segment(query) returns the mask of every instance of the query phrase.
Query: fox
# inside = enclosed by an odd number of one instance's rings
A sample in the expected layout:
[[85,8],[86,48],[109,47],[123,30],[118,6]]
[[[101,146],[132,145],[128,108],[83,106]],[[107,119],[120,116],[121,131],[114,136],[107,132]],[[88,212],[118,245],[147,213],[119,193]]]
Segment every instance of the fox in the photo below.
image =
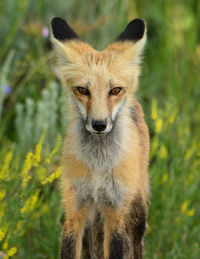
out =
[[142,55],[146,40],[146,23],[143,19],[137,18],[131,21],[115,41],[102,51],[95,50],[92,46],[82,40],[64,19],[53,17],[50,24],[51,32],[51,41],[56,53],[62,82],[66,88],[70,103],[70,119],[63,145],[61,187],[66,218],[63,229],[63,234],[61,246],[61,259],[77,259],[81,258],[102,259],[143,259],[143,241],[147,223],[148,206],[150,191],[150,186],[148,173],[149,153],[149,135],[142,108],[136,97],[136,93],[141,68]]

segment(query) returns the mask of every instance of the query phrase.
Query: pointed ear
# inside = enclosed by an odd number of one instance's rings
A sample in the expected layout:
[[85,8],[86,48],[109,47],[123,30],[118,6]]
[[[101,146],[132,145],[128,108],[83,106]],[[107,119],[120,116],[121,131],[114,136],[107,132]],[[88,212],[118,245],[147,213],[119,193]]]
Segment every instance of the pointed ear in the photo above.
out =
[[51,21],[51,42],[53,43],[56,53],[57,54],[59,63],[64,65],[65,64],[68,62],[70,62],[70,56],[73,56],[74,52],[72,48],[70,48],[70,44],[67,44],[70,42],[79,40],[79,38],[75,32],[73,30],[67,23],[66,21],[58,17],[54,17]]
[[118,37],[116,41],[111,45],[114,49],[118,49],[121,53],[134,63],[140,63],[141,58],[140,57],[144,48],[146,41],[146,26],[145,21],[139,18],[136,18],[129,23],[125,29]]
[[64,41],[68,40],[77,39],[79,38],[75,32],[73,30],[67,23],[66,21],[58,17],[54,17],[51,21],[51,25],[52,33],[54,37],[55,38],[60,41]]
[[132,20],[127,26],[123,32],[121,33],[117,39],[117,41],[131,41],[135,43],[136,42],[142,39],[146,36],[146,26],[145,21],[139,18],[135,18],[137,19]]

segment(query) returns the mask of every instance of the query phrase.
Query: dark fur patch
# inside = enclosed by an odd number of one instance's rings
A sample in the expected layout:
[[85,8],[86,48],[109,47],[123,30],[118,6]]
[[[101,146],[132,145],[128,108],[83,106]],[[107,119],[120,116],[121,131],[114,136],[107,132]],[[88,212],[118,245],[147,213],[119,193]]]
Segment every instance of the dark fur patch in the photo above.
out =
[[76,39],[78,39],[79,38],[75,32],[73,30],[67,23],[66,21],[58,17],[54,17],[51,21],[51,25],[53,34],[55,38],[61,41]]
[[145,232],[146,226],[146,212],[145,207],[141,198],[136,198],[138,199],[135,199],[132,205],[131,213],[130,214],[131,226],[133,242],[134,252],[134,259],[142,259],[142,240]]
[[123,246],[123,240],[122,235],[116,232],[111,236],[110,251],[109,259],[123,259],[123,253],[124,255]]
[[142,238],[145,232],[146,226],[146,213],[142,200],[142,199],[137,198],[133,203],[132,207],[131,216],[133,219],[133,224],[132,222],[133,230],[133,240],[134,244],[139,244],[142,240]]
[[83,258],[86,259],[93,259],[93,249],[92,244],[93,246],[92,242],[93,244],[92,236],[92,232],[91,225],[90,227],[86,227],[84,232],[82,244],[83,244]]
[[121,41],[128,40],[133,41],[135,42],[139,40],[144,36],[145,28],[145,23],[142,19],[136,18],[128,24],[124,31],[121,33],[117,39],[117,41]]
[[73,234],[68,234],[67,236],[63,237],[61,251],[61,259],[74,259],[75,257],[75,236],[74,238]]

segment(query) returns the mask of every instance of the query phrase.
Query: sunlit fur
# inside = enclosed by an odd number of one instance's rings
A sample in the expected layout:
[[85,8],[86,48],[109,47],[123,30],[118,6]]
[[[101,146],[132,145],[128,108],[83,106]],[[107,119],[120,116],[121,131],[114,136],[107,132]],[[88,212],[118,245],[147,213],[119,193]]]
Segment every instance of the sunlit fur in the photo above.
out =
[[[123,233],[132,203],[138,196],[142,199],[146,212],[149,189],[147,170],[148,164],[149,142],[148,130],[144,121],[142,108],[133,96],[137,88],[140,71],[141,54],[146,40],[145,36],[136,43],[130,42],[115,42],[103,51],[96,51],[89,45],[79,40],[69,40],[64,43],[52,38],[58,57],[62,79],[67,89],[71,102],[71,118],[64,144],[62,185],[64,194],[64,201],[68,221],[65,224],[64,236],[72,230],[79,237],[76,246],[76,259],[80,258],[81,244],[81,238],[86,224],[90,224],[99,212],[105,221],[104,230],[104,258],[107,259],[109,255],[109,239],[112,232],[116,227]],[[91,120],[106,120],[108,125],[102,135],[97,135],[91,126]],[[79,94],[77,87],[86,87],[89,91],[91,96]],[[115,87],[122,87],[121,92],[117,95],[109,95],[109,90]]]

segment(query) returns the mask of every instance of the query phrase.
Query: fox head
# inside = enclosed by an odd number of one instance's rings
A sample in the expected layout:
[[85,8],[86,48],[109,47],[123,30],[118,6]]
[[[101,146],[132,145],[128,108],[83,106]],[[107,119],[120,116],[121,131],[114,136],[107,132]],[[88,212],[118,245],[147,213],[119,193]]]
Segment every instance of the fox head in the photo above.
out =
[[125,29],[119,36],[115,42],[110,45],[103,51],[98,51],[94,49],[88,44],[82,41],[68,24],[60,18],[56,17],[51,20],[51,39],[57,54],[62,80],[67,87],[70,94],[74,109],[82,119],[87,131],[93,134],[105,134],[111,131],[119,114],[124,108],[129,106],[134,92],[136,88],[140,69],[141,56],[146,40],[146,33],[145,22],[141,19],[136,19],[130,22]]

